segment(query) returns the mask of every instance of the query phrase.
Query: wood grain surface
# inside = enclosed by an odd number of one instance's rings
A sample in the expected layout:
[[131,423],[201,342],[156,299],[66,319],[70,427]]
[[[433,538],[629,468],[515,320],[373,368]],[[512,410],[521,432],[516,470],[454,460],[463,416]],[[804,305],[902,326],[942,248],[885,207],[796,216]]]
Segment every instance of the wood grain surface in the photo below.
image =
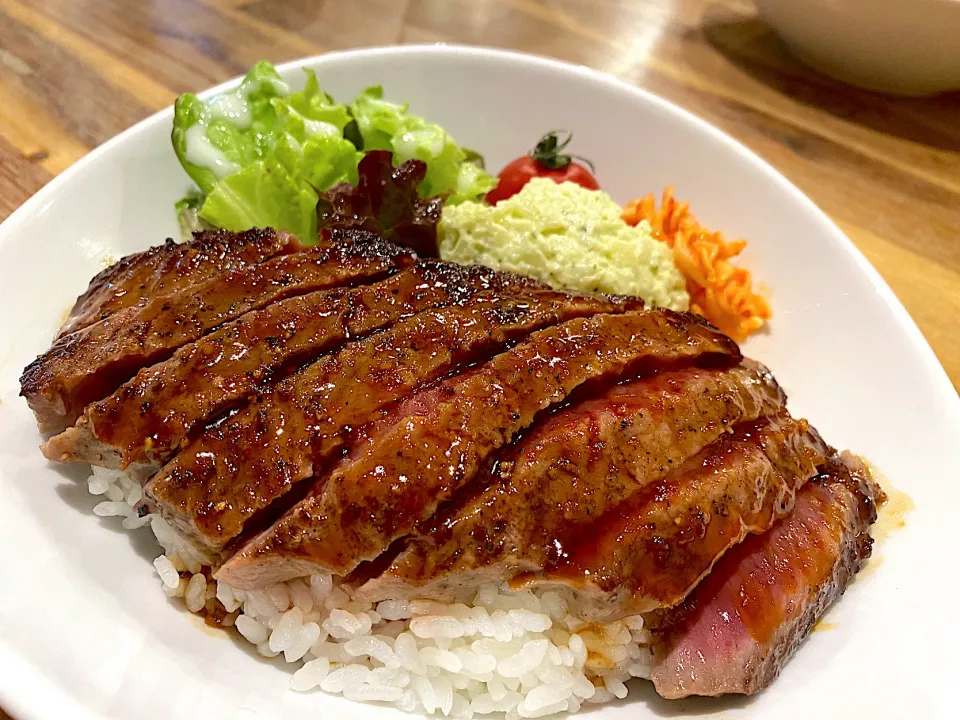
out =
[[179,92],[200,90],[244,72],[259,58],[278,62],[335,49],[393,43],[456,42],[518,49],[589,65],[651,90],[696,113],[755,150],[803,190],[840,225],[893,287],[932,345],[955,385],[960,384],[960,335],[953,326],[960,313],[960,93],[924,99],[899,99],[857,90],[819,76],[796,62],[749,2],[697,0],[0,0],[0,219],[89,150],[174,100]]
[[734,0],[327,0],[0,0],[0,219],[8,214],[53,176],[115,134],[171,102],[179,92],[202,89],[241,73],[261,57],[277,62],[334,49],[380,44],[446,41],[521,49],[589,65],[650,89],[707,119],[758,152],[815,200],[860,247],[898,294],[933,346],[955,385],[960,384],[960,336],[952,327],[960,312],[960,93],[925,99],[898,99],[856,90],[819,76],[794,61],[771,29],[757,18],[751,3]]

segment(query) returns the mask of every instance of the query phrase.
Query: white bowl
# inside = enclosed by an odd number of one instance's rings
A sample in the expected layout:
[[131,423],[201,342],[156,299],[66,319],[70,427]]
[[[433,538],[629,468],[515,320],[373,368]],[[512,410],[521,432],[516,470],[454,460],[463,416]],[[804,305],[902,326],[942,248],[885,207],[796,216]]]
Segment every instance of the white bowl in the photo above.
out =
[[[896,298],[855,248],[814,205],[763,161],[715,129],[663,100],[594,71],[522,55],[458,47],[407,47],[331,54],[282,66],[287,80],[301,82],[299,67],[313,67],[327,90],[344,99],[371,83],[383,83],[388,95],[447,127],[463,144],[484,151],[493,169],[524,151],[548,128],[572,129],[578,153],[594,160],[602,184],[621,202],[672,183],[707,225],[751,240],[745,262],[774,290],[772,331],[749,342],[745,351],[770,365],[791,396],[792,410],[811,419],[832,443],[864,453],[917,503],[904,528],[878,547],[874,572],[865,572],[828,616],[834,630],[814,633],[770,690],[751,700],[667,704],[637,682],[629,699],[588,715],[606,720],[647,717],[684,711],[744,718],[871,717],[947,717],[953,713],[959,621],[951,605],[960,587],[950,564],[957,523],[952,500],[960,458],[960,401],[928,346]],[[81,469],[52,466],[41,459],[33,417],[17,394],[19,371],[47,345],[65,309],[102,265],[104,254],[116,257],[176,235],[173,205],[189,185],[169,145],[172,112],[167,109],[104,145],[49,184],[0,227],[0,645],[0,703],[21,720],[108,717],[148,720],[195,717],[266,718],[403,718],[402,714],[329,696],[287,692],[288,669],[259,659],[223,633],[211,631],[165,598],[150,562],[160,551],[146,536],[119,533],[116,519],[95,519]]]
[[754,0],[763,18],[778,31],[797,56],[813,67],[844,81],[870,89],[897,94],[918,96],[960,89],[960,0]]

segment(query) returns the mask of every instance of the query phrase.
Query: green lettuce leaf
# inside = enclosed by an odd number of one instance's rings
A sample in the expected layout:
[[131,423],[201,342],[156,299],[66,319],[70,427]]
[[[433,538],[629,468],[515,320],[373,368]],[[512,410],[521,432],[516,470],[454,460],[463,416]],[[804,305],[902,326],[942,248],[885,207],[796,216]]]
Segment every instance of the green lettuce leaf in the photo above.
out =
[[477,155],[458,146],[453,138],[442,128],[408,112],[408,106],[391,103],[383,99],[382,87],[374,86],[363,91],[353,102],[351,110],[363,140],[363,150],[390,150],[393,154],[395,167],[413,158],[427,164],[426,175],[418,190],[423,197],[445,195],[449,204],[479,199],[497,184],[496,179],[487,174],[475,160]]
[[194,191],[183,198],[175,204],[181,235],[185,240],[189,240],[195,232],[212,229],[212,226],[199,218],[199,212],[205,202],[205,196]]
[[302,151],[304,174],[310,185],[319,190],[325,190],[341,182],[346,182],[355,185],[358,180],[358,163],[365,154],[358,151],[352,143],[342,137],[318,136],[309,139],[304,143]]
[[289,90],[269,63],[262,62],[253,67],[237,89],[223,94],[205,102],[190,93],[181,95],[176,102],[172,139],[175,151],[183,167],[204,193],[210,193],[219,180],[262,158],[270,152],[273,136],[278,128],[277,114],[271,101]]
[[307,242],[317,237],[316,217],[317,193],[306,181],[295,178],[282,165],[260,161],[250,165],[220,181],[206,199],[199,213],[199,218],[213,226],[233,231],[240,231],[255,227],[268,227],[281,228],[293,233]]
[[350,141],[343,138],[343,129],[352,121],[348,109],[322,92],[314,72],[308,70],[304,89],[293,94],[270,63],[262,62],[253,67],[238,88],[205,102],[190,93],[177,98],[172,143],[184,169],[207,197],[195,215],[210,224],[232,230],[243,230],[254,226],[282,228],[296,234],[307,243],[314,242],[316,193],[340,182],[356,182],[357,165],[362,155]]
[[380,87],[367,88],[350,107],[338,103],[322,90],[314,72],[305,69],[306,79],[302,90],[293,93],[271,64],[262,61],[253,67],[237,88],[205,101],[192,94],[181,95],[176,102],[172,141],[179,160],[200,191],[176,206],[184,233],[206,224],[231,230],[270,226],[294,232],[306,243],[316,242],[316,209],[318,194],[342,183],[358,184],[358,164],[366,152],[380,150],[390,151],[395,168],[412,159],[426,164],[426,173],[416,189],[423,198],[442,197],[447,204],[482,198],[497,182],[484,171],[478,154],[461,148],[444,129],[408,112],[406,106],[385,101]]
[[[344,105],[336,103],[328,94],[321,92],[315,72],[306,69],[307,80],[302,91],[283,97],[275,98],[271,102],[286,130],[295,134],[300,141],[304,140],[306,135],[325,134],[333,134],[342,137],[344,128],[352,120],[349,111]],[[323,128],[320,124],[328,126]]]

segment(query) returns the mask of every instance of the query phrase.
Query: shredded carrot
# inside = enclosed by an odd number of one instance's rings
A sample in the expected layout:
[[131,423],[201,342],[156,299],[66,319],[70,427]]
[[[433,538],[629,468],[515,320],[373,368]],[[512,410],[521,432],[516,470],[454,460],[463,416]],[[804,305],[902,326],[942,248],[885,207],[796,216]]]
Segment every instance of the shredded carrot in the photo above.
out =
[[761,328],[771,316],[770,303],[753,291],[750,272],[729,262],[748,245],[745,240],[726,241],[721,233],[704,229],[690,212],[688,203],[676,201],[672,187],[667,187],[663,193],[662,201],[658,209],[653,194],[630,201],[623,210],[622,217],[628,224],[635,225],[644,220],[648,221],[657,239],[668,244],[673,250],[677,267],[685,277],[688,292],[691,299],[691,311],[705,317],[719,329],[738,341],[742,341],[750,334]]

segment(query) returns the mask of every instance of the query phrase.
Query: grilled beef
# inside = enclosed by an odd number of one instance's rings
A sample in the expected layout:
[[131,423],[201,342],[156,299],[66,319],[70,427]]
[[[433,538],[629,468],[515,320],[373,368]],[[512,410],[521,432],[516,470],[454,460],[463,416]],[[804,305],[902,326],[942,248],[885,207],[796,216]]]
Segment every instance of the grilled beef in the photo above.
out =
[[355,241],[281,256],[249,268],[216,277],[182,292],[158,296],[142,306],[130,306],[82,330],[60,338],[51,349],[28,366],[21,377],[21,391],[36,416],[41,432],[61,431],[76,421],[86,404],[104,398],[143,367],[169,358],[178,347],[197,339],[213,329],[251,310],[284,298],[334,286],[378,279],[413,262],[412,254],[363,233]]
[[243,269],[277,256],[301,250],[302,246],[295,236],[271,230],[255,230],[239,233],[216,230],[196,233],[193,241],[184,243],[167,242],[143,252],[127,256],[94,277],[85,293],[78,298],[58,335],[65,335],[104,319],[116,312],[162,294],[168,294],[200,283],[216,275]]
[[[770,374],[747,360],[742,366],[719,370],[696,368],[668,371],[619,386],[561,411],[531,431],[494,465],[493,477],[476,482],[476,491],[439,513],[428,530],[412,537],[408,547],[381,577],[366,584],[360,592],[371,599],[426,596],[450,601],[462,587],[507,579],[537,581],[545,571],[556,570],[585,547],[597,551],[595,541],[610,534],[622,510],[606,511],[648,487],[638,505],[643,506],[658,480],[669,487],[678,476],[676,469],[688,458],[732,431],[735,425],[780,412],[786,399]],[[577,603],[587,616],[621,611],[640,598],[610,596],[610,586],[584,588],[577,577]],[[745,476],[755,483],[756,496],[774,481],[763,462],[755,468],[744,465]],[[688,505],[708,501],[707,488],[698,486],[681,499]],[[712,487],[728,494],[719,499],[732,503],[730,481]],[[629,585],[622,576],[613,585],[615,589]],[[673,517],[678,517],[680,501],[671,505]],[[618,538],[627,548],[631,537],[626,533]],[[736,518],[731,507],[722,508],[728,517]],[[718,444],[729,451],[731,443],[725,439]],[[718,452],[712,446],[705,455],[714,457]],[[639,512],[626,514],[633,519],[645,515]],[[614,567],[602,564],[604,572]]]
[[870,550],[869,528],[880,494],[856,460],[841,460],[806,422],[789,417],[782,392],[766,369],[743,358],[734,342],[694,316],[650,309],[631,298],[570,295],[512,275],[425,261],[365,233],[334,232],[323,246],[306,250],[282,232],[200,234],[191,244],[162,246],[124,260],[94,278],[53,347],[25,370],[20,385],[43,431],[69,429],[44,445],[48,457],[136,470],[145,478],[143,511],[157,511],[208,556],[219,578],[247,590],[315,572],[349,576],[361,598],[450,597],[485,582],[509,580],[514,588],[556,588],[582,620],[602,621],[643,612],[656,644],[655,684],[664,697],[758,691],[774,678],[819,615],[840,594]]
[[350,443],[351,430],[377,419],[391,402],[401,400],[421,384],[435,380],[461,365],[482,360],[537,329],[566,319],[630,308],[634,303],[596,297],[577,297],[547,290],[517,288],[511,295],[498,291],[464,299],[456,305],[419,314],[399,322],[386,331],[354,343],[281,382],[275,390],[189,445],[145,486],[145,494],[171,523],[209,551],[219,551],[240,532],[251,517],[265,510],[299,482],[310,478]]
[[876,518],[876,504],[884,498],[859,460],[846,456],[842,461],[833,457],[822,474],[799,491],[793,512],[763,535],[753,536],[728,553],[683,604],[671,610],[654,614],[649,621],[657,639],[656,660],[652,675],[657,692],[671,700],[692,695],[753,694],[771,684],[825,610],[842,594],[871,551],[872,541],[867,531]]
[[415,394],[392,413],[363,432],[367,438],[328,473],[319,477],[310,495],[225,563],[216,576],[244,589],[315,572],[350,573],[361,561],[374,559],[394,541],[431,516],[439,504],[470,481],[490,455],[532,422],[536,414],[558,403],[583,384],[672,364],[707,358],[736,363],[741,358],[735,343],[692,316],[660,310],[578,319],[534,334],[526,341],[477,368]]
[[286,299],[245,315],[179,350],[169,360],[143,369],[109,397],[88,406],[75,426],[50,439],[42,448],[47,458],[63,462],[80,461],[113,468],[128,468],[132,463],[138,474],[151,474],[179,448],[193,429],[225,412],[241,406],[250,395],[268,390],[270,384],[297,366],[421,310],[467,300],[479,292],[541,287],[533,281],[479,267],[470,268],[432,261],[422,261],[418,265],[373,285],[358,288],[326,290]]
[[745,424],[707,448],[660,481],[633,496],[595,520],[571,546],[566,556],[545,574],[547,581],[576,590],[594,616],[605,617],[639,613],[681,602],[721,556],[751,533],[762,533],[792,508],[796,491],[816,473],[817,466],[824,461],[827,448],[817,433],[805,422],[783,415]]

